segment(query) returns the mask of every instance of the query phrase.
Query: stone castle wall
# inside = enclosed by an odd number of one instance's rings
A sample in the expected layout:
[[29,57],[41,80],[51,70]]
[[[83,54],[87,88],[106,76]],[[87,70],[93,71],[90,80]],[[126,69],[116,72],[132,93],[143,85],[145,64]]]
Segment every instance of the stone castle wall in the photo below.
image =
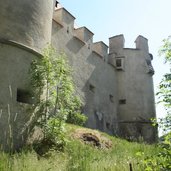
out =
[[0,59],[0,98],[1,96],[0,103],[0,149],[17,149],[21,147],[25,142],[26,138],[29,128],[28,126],[33,113],[28,112],[30,102],[29,87],[29,78],[28,73],[32,59],[36,58],[40,58],[42,49],[51,41],[51,35],[53,7],[53,1],[41,0],[21,0],[16,0],[12,1],[1,0],[0,3]]
[[85,105],[84,110],[84,114],[88,115],[88,119],[87,126],[95,129],[99,129],[107,132],[112,133],[116,130],[117,124],[116,122],[117,118],[117,103],[116,74],[113,67],[108,63],[108,46],[101,42],[93,43],[93,33],[85,27],[78,28],[74,28],[74,18],[65,8],[59,8],[54,13],[52,29],[52,44],[59,52],[63,50],[66,54],[74,71],[73,75],[77,91]]
[[56,8],[53,13],[54,1],[40,0],[15,0],[15,3],[8,2],[0,0],[0,19],[1,23],[0,32],[0,86],[1,90],[0,109],[0,140],[1,148],[9,149],[11,145],[16,149],[20,148],[24,144],[29,128],[28,126],[33,114],[28,112],[30,100],[29,93],[29,85],[28,72],[32,59],[41,57],[41,52],[47,43],[51,43],[58,52],[64,52],[68,58],[73,70],[73,76],[77,91],[83,102],[84,106],[83,112],[88,116],[87,127],[101,130],[114,135],[137,138],[141,135],[147,142],[154,142],[156,137],[156,128],[151,127],[150,118],[155,117],[154,96],[152,76],[154,72],[151,64],[152,56],[148,51],[148,43],[146,38],[139,36],[136,40],[136,48],[132,49],[124,48],[124,36],[120,35],[109,38],[109,48],[103,41],[93,42],[93,34],[88,28],[84,27],[74,28],[75,17],[62,7]]
[[[155,128],[151,127],[151,123],[150,119],[155,117],[154,95],[152,75],[155,73],[151,64],[152,56],[149,52],[148,47],[148,40],[142,36],[138,36],[135,42],[137,48],[124,48],[124,39],[123,35],[119,35],[109,38],[109,47],[101,41],[93,43],[93,33],[85,27],[74,28],[75,17],[64,8],[60,6],[60,7],[56,9],[53,16],[52,33],[52,45],[59,51],[64,51],[68,57],[71,65],[74,70],[74,78],[78,92],[85,104],[84,113],[89,116],[87,126],[91,128],[99,129],[112,134],[119,134],[120,136],[136,138],[141,136],[149,142],[154,140],[156,135]],[[91,87],[93,87],[93,91],[92,91]]]

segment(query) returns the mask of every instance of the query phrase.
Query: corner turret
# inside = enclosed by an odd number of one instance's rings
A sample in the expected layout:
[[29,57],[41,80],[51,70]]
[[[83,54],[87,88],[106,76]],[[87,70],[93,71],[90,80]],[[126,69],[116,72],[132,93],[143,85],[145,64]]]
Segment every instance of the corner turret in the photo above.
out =
[[1,79],[0,86],[1,89],[0,94],[0,107],[1,111],[0,128],[0,145],[1,149],[8,151],[17,150],[22,147],[25,143],[27,137],[32,127],[33,120],[35,116],[33,111],[28,110],[31,106],[33,101],[31,93],[31,88],[30,84],[29,75],[30,64],[33,59],[40,59],[43,50],[51,41],[52,19],[54,0],[14,0],[12,1],[0,0],[0,19],[1,23],[0,30],[0,81]]
[[0,3],[0,19],[1,23],[0,32],[0,40],[5,40],[9,42],[15,42],[34,49],[40,52],[51,40],[52,15],[53,11],[53,0],[23,0],[17,0],[9,1],[1,0]]

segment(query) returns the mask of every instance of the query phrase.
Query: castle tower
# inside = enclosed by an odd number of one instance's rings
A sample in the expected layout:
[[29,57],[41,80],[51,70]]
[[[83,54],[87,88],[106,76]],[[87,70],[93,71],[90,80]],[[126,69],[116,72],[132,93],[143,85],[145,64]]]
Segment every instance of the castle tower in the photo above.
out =
[[6,39],[4,40],[14,41],[20,44],[22,44],[35,49],[39,51],[41,49],[49,42],[50,42],[51,36],[52,15],[53,9],[52,11],[53,5],[53,0],[20,0],[14,0],[11,2],[10,0],[4,1],[6,0],[1,0],[0,3],[0,20],[1,24],[0,31],[0,39]]
[[119,132],[120,136],[125,137],[129,139],[137,139],[141,137],[147,142],[154,142],[156,139],[157,129],[152,126],[151,119],[156,117],[155,110],[154,101],[154,97],[153,82],[152,75],[155,73],[151,64],[152,56],[149,52],[148,45],[148,40],[142,36],[138,36],[135,42],[137,47],[134,49],[128,48],[124,48],[124,39],[123,35],[119,35],[110,38],[109,41],[110,46],[109,47],[109,63],[115,67],[117,75],[118,95],[118,116]]
[[26,112],[32,104],[30,97],[29,90],[28,74],[30,63],[33,59],[39,57],[42,50],[51,40],[52,15],[53,11],[53,0],[12,0],[14,1],[6,0],[1,0],[0,3],[0,71],[0,89],[1,87],[0,95],[1,99],[0,100],[0,147],[7,150],[12,149],[16,149],[20,148],[23,144],[26,136],[26,132],[30,129],[27,128],[32,117],[30,113]]

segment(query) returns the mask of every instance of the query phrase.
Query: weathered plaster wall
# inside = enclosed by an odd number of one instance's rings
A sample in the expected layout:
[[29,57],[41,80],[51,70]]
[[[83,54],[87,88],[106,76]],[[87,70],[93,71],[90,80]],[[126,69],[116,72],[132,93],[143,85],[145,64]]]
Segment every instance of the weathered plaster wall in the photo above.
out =
[[1,0],[0,3],[0,21],[1,25],[0,30],[0,39],[4,39],[18,42],[23,43],[23,44],[36,49],[37,50],[41,50],[49,41],[50,43],[51,35],[51,31],[53,7],[53,1],[51,0],[12,0],[14,1],[6,0]]
[[[110,54],[111,58],[115,60],[122,59],[123,64],[122,69],[116,69],[117,74],[118,94],[119,101],[118,108],[118,116],[120,128],[120,135],[127,137],[137,137],[142,136],[147,141],[155,141],[156,135],[156,128],[151,126],[151,118],[155,118],[156,116],[155,108],[154,103],[154,98],[153,81],[152,76],[154,73],[151,63],[151,56],[149,53],[148,48],[147,39],[141,36],[138,37],[136,41],[136,49],[124,48],[124,39],[122,35],[121,36],[110,38],[110,45],[111,49]],[[114,46],[119,44],[122,46],[116,48]]]
[[[30,119],[32,114],[26,111],[31,104],[22,103],[18,102],[22,99],[25,100],[27,97],[27,103],[30,103],[28,95],[20,91],[29,92],[30,88],[29,83],[29,69],[30,63],[32,59],[37,57],[37,53],[30,52],[30,49],[26,50],[27,48],[24,49],[19,46],[4,43],[0,43],[0,54],[1,52],[0,59],[0,85],[1,89],[0,94],[1,99],[0,100],[0,142],[1,146],[5,149],[9,149],[12,145],[16,150],[24,144],[26,134],[28,129],[27,124]],[[19,99],[16,98],[21,98]]]
[[[147,38],[140,36],[136,39],[136,48],[134,49],[124,48],[124,43],[125,41],[123,35],[114,36],[109,39],[109,55],[108,52],[108,47],[102,42],[93,43],[93,33],[85,27],[74,28],[74,23],[75,17],[70,14],[65,8],[59,8],[54,12],[52,34],[52,43],[58,51],[64,51],[68,57],[71,65],[74,70],[73,74],[78,93],[85,104],[84,111],[88,118],[87,126],[93,128],[98,129],[125,137],[133,138],[137,138],[141,136],[147,141],[155,141],[156,135],[156,129],[151,126],[150,118],[155,118],[154,95],[152,76],[154,73],[151,63],[151,55],[149,54]],[[117,59],[121,59],[121,66],[119,69],[116,65]]]
[[[74,81],[77,88],[77,92],[81,98],[84,103],[84,112],[88,117],[87,126],[93,128],[102,130],[113,134],[116,133],[117,127],[117,122],[116,124],[117,116],[117,98],[116,81],[116,77],[115,72],[113,67],[107,63],[107,59],[108,54],[107,49],[107,45],[101,42],[93,44],[93,33],[85,27],[74,29],[74,17],[64,9],[55,10],[54,17],[52,33],[52,45],[56,48],[58,52],[65,52],[74,71],[73,72]],[[66,20],[66,18],[71,20]]]
[[52,15],[53,13],[53,1],[49,0],[12,0],[14,1],[6,0],[1,0],[0,3],[0,51],[0,89],[1,87],[0,95],[1,99],[0,100],[0,143],[3,149],[8,150],[12,148],[17,149],[23,145],[26,139],[26,135],[28,130],[29,121],[33,112],[31,113],[26,110],[30,107],[31,100],[29,96],[29,81],[28,72],[30,65],[31,59],[42,56],[38,53],[41,53],[43,48],[51,41]]

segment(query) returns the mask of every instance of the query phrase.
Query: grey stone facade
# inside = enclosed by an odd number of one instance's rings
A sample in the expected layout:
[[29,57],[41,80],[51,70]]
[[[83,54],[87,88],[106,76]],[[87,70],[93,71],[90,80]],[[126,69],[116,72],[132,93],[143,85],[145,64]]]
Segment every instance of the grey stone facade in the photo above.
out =
[[64,8],[60,7],[53,9],[54,5],[53,1],[48,0],[14,0],[15,2],[0,0],[0,19],[1,23],[0,30],[0,86],[1,90],[0,93],[1,97],[0,102],[0,141],[1,147],[7,149],[13,146],[15,150],[24,144],[29,129],[28,129],[33,113],[28,112],[29,104],[29,94],[28,96],[29,86],[28,71],[32,59],[41,57],[41,52],[48,42],[56,48],[57,52],[65,52],[74,71],[73,76],[77,91],[83,102],[84,106],[83,112],[88,116],[87,127],[104,131],[110,134],[116,135],[128,138],[134,138],[143,137],[145,141],[150,142],[156,141],[156,128],[151,126],[150,118],[155,118],[154,93],[152,75],[155,74],[151,64],[152,56],[148,50],[148,40],[140,35],[136,40],[136,48],[132,49],[124,48],[124,36],[120,35],[109,38],[109,47],[101,41],[93,43],[93,33],[86,27],[75,28],[74,23],[75,17]]

